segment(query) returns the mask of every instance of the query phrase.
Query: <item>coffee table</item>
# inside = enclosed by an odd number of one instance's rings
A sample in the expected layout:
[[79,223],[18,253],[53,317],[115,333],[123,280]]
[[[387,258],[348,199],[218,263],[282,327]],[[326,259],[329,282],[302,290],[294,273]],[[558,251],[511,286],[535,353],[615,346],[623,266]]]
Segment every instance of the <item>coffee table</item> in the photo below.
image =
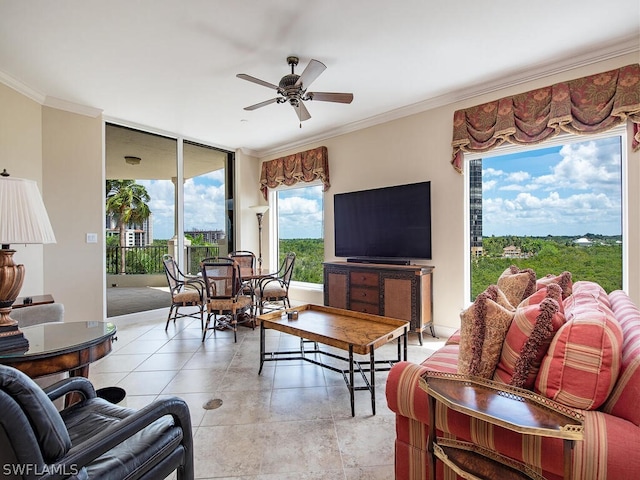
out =
[[111,352],[116,332],[116,327],[113,323],[99,322],[60,322],[58,323],[44,323],[22,328],[24,335],[29,341],[29,349],[25,352],[0,352],[0,363],[11,366],[23,372],[33,378],[68,371],[70,376],[88,376],[89,364],[103,357]]
[[[259,316],[260,322],[260,375],[265,361],[302,360],[342,374],[350,393],[351,413],[355,416],[354,392],[360,390],[369,390],[371,397],[372,413],[376,414],[375,399],[375,371],[389,371],[393,364],[402,359],[407,359],[407,333],[411,322],[330,307],[309,304],[285,310],[273,312]],[[296,336],[301,338],[300,350],[265,352],[265,333],[268,328]],[[375,349],[395,339],[398,343],[397,360],[375,360]],[[311,357],[310,354],[318,354],[347,362],[348,368],[342,369]],[[319,349],[318,343],[344,350],[348,352],[347,358],[329,351]],[[369,355],[368,366],[353,358],[354,354]],[[363,379],[366,386],[356,386],[354,380],[356,368]],[[298,319],[289,319],[287,314],[295,311]],[[305,348],[305,343],[313,343],[314,347],[309,350]],[[366,373],[370,375],[368,379]]]

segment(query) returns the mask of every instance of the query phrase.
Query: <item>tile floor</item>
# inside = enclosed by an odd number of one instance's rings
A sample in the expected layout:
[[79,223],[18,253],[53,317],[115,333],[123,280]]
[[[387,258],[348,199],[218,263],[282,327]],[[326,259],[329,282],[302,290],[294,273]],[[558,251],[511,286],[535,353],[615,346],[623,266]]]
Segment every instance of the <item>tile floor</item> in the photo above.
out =
[[[132,408],[139,408],[158,398],[177,395],[189,404],[193,426],[196,479],[287,480],[388,480],[393,478],[393,447],[395,427],[394,417],[386,405],[384,390],[386,372],[376,374],[376,416],[372,415],[370,397],[367,391],[356,392],[356,416],[351,416],[348,391],[341,374],[301,361],[267,362],[259,377],[259,329],[239,327],[237,344],[233,342],[233,333],[229,331],[210,332],[205,342],[201,342],[200,321],[184,317],[164,330],[167,309],[109,318],[118,327],[117,340],[110,355],[91,365],[90,378],[97,388],[116,385],[128,391],[123,404]],[[409,360],[421,361],[443,344],[443,340],[425,336],[424,346],[420,346],[416,335],[409,335]],[[267,330],[267,349],[299,347],[298,338]],[[395,343],[377,351],[376,358],[393,358],[396,354]],[[222,405],[215,409],[205,409],[203,404],[214,399],[222,400]]]

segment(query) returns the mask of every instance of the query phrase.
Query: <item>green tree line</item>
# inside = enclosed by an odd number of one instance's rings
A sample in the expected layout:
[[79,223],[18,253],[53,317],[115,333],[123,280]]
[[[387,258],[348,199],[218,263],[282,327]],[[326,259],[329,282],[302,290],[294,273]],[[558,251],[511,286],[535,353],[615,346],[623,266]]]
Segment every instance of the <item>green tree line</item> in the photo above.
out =
[[[622,245],[619,241],[620,237],[606,237],[590,235],[587,237],[592,240],[601,237],[590,246],[578,246],[566,237],[541,238],[531,237],[492,237],[482,240],[486,256],[472,259],[471,268],[472,286],[471,290],[472,300],[490,285],[495,284],[501,273],[511,265],[516,265],[519,269],[530,268],[535,271],[538,279],[548,274],[559,274],[568,270],[572,275],[573,282],[584,280],[597,282],[608,292],[622,288]],[[524,252],[534,254],[527,258],[501,258],[497,252],[510,245],[519,246]],[[526,251],[524,245],[536,245],[530,250]]]
[[282,265],[285,256],[288,252],[292,252],[296,253],[296,257],[292,279],[295,281],[323,284],[323,277],[324,243],[323,239],[306,239],[281,239],[279,243],[279,265]]

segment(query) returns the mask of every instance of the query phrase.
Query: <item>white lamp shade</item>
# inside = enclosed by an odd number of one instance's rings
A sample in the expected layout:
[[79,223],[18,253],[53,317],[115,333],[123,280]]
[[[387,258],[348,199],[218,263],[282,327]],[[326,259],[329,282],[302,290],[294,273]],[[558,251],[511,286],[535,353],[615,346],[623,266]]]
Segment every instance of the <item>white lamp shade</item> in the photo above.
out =
[[0,244],[47,244],[57,242],[36,182],[32,180],[2,176],[0,180]]
[[264,214],[269,208],[269,206],[267,205],[255,205],[257,206],[253,206],[249,207],[254,213],[259,214]]

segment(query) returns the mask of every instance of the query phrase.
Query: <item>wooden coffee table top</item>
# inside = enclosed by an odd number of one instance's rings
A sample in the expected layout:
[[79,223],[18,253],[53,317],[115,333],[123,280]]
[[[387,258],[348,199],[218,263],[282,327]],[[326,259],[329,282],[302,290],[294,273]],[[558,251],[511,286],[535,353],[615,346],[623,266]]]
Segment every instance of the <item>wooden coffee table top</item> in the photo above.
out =
[[[308,304],[282,311],[277,311],[262,315],[258,317],[261,322],[265,322],[264,328],[274,329],[283,332],[345,350],[352,346],[354,353],[365,355],[370,353],[371,349],[375,349],[404,334],[409,325],[407,321],[318,305]],[[289,320],[285,312],[298,311],[298,320]]]

